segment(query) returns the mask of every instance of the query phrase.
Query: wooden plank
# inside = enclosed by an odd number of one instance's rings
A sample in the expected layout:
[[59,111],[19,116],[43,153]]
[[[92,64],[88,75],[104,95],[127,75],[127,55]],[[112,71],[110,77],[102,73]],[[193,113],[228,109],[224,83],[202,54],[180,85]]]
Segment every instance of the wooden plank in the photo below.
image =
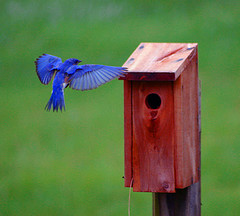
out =
[[[146,81],[138,82],[136,81],[132,83],[133,132],[133,175],[133,191],[156,192],[175,192],[174,163],[174,145],[173,107],[173,91],[172,82],[144,82]],[[159,108],[149,108],[146,103],[146,97],[153,93],[161,97],[161,104]]]
[[199,181],[200,158],[199,145],[199,136],[198,132],[199,128],[198,121],[198,82],[197,59],[196,54],[195,56],[185,69],[183,75],[182,73],[178,80],[174,82],[174,106],[175,138],[175,168],[176,188],[184,188],[190,185]]
[[132,171],[132,102],[131,98],[132,90],[132,81],[129,81],[125,80],[124,83],[124,151],[125,155],[124,158],[125,164],[124,177],[125,183],[125,187],[130,187],[132,176],[133,178]]
[[153,216],[200,216],[201,214],[200,183],[201,182],[198,182],[186,188],[182,189],[178,189],[177,188],[176,193],[153,193]]
[[154,80],[165,81],[173,81],[177,79],[196,53],[197,43],[141,43],[124,64],[124,67],[127,67],[129,72],[126,76],[119,79],[128,80],[139,80],[150,81]]

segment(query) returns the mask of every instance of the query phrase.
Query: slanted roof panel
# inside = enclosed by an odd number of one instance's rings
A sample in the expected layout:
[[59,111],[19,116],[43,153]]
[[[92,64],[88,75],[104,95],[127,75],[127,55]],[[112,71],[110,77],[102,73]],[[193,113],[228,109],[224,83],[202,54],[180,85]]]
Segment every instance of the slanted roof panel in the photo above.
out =
[[128,68],[128,75],[120,79],[127,80],[147,80],[151,81],[155,80],[164,81],[175,81],[179,77],[183,70],[188,64],[191,59],[196,55],[197,43],[141,43],[132,54],[124,64],[123,66]]

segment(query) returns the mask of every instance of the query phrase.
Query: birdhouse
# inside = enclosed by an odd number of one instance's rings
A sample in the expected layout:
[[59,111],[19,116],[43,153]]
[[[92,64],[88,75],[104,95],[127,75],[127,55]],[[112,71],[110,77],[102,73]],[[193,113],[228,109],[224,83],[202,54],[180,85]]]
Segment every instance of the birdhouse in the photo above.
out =
[[133,191],[140,192],[153,192],[174,193],[176,189],[187,187],[199,181],[200,175],[200,155],[199,114],[199,106],[198,52],[196,43],[141,43],[132,54],[123,66],[128,68],[128,74],[124,77],[119,79],[124,80],[124,123],[125,169],[125,187],[133,186]]

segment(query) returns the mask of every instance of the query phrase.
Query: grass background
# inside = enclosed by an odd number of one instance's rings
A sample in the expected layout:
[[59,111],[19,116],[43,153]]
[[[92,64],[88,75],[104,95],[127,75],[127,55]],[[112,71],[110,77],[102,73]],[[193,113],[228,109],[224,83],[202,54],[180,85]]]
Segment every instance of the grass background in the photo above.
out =
[[[123,95],[122,81],[115,80],[93,91],[81,92],[66,89],[65,94],[67,112],[61,113],[48,113],[43,110],[51,94],[51,86],[42,86],[35,72],[34,59],[43,53],[49,53],[65,59],[72,57],[80,58],[85,63],[103,64],[121,66],[140,42],[199,42],[199,69],[202,88],[202,215],[240,215],[240,162],[239,158],[240,122],[239,55],[240,35],[239,12],[240,6],[239,1],[186,1],[156,1],[132,0],[112,1],[108,0],[84,1],[43,0],[38,2],[28,0],[16,1],[0,1],[0,17],[1,21],[0,36],[0,93],[1,104],[0,111],[0,215],[56,215],[60,216],[77,215],[127,215],[128,189],[123,187]],[[151,193],[132,193],[131,204],[131,215],[151,215]]]

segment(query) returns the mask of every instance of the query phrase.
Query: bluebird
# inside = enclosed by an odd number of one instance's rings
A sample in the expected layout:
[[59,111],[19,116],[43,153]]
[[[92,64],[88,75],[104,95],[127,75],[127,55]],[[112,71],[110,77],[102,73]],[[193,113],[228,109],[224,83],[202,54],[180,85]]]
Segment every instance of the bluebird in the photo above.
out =
[[62,62],[61,58],[51,55],[47,54],[43,54],[37,58],[35,62],[37,75],[41,83],[47,85],[51,80],[54,76],[53,83],[52,88],[53,88],[51,96],[45,108],[49,112],[53,107],[53,111],[56,111],[64,109],[65,111],[64,90],[68,86],[73,89],[84,91],[94,89],[116,78],[124,76],[127,72],[127,68],[121,67],[117,67],[101,65],[90,64],[84,65],[78,65],[81,61],[77,59],[73,58],[68,59],[64,62]]

